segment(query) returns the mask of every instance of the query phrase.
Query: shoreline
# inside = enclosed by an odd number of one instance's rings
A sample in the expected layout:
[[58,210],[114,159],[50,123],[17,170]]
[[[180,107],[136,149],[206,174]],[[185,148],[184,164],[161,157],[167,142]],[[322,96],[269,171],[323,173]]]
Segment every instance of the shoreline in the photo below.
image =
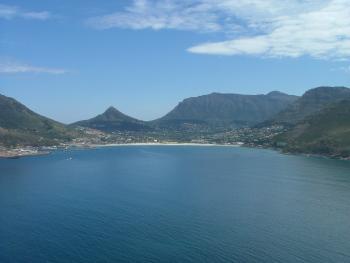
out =
[[5,149],[0,150],[0,159],[16,159],[26,157],[33,157],[47,155],[55,151],[62,150],[83,149],[93,149],[113,147],[126,147],[149,146],[166,146],[179,147],[183,146],[204,147],[244,147],[256,149],[266,149],[278,152],[278,153],[286,155],[302,156],[307,158],[309,157],[324,158],[332,160],[350,161],[350,157],[340,157],[317,154],[304,153],[286,152],[278,148],[270,147],[254,147],[246,145],[240,143],[236,144],[228,144],[194,143],[186,143],[166,142],[162,143],[156,142],[158,143],[126,143],[96,144],[76,145],[72,145],[49,147],[42,147],[42,149],[39,148],[35,150],[23,150],[22,148],[10,149],[7,150]]
[[184,143],[168,142],[163,143],[125,143],[117,144],[119,143],[111,144],[97,144],[75,145],[57,146],[50,148],[42,146],[43,150],[38,149],[36,150],[25,150],[22,148],[8,149],[4,149],[0,150],[0,159],[15,159],[25,157],[29,157],[47,155],[55,151],[65,149],[65,150],[76,149],[92,149],[112,147],[126,147],[149,146],[184,146],[207,147],[240,147],[243,145],[237,144],[221,144],[199,143]]
[[3,151],[0,151],[0,159],[16,159],[24,157],[30,157],[47,155],[51,153],[51,151],[44,151],[26,152],[19,152],[11,150],[5,151],[1,150]]
[[131,146],[129,147],[136,146],[187,146],[206,147],[240,147],[243,145],[235,144],[220,144],[200,143],[182,143],[171,142],[167,143],[133,143],[113,144],[108,144],[90,145],[86,146],[89,148],[94,148],[113,147],[120,147]]

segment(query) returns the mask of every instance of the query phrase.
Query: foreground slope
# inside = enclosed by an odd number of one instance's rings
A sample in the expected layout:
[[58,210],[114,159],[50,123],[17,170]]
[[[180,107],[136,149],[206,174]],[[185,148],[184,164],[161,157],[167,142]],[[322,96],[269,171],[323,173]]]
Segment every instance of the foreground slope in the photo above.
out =
[[163,117],[153,122],[155,124],[163,127],[180,125],[186,122],[219,127],[238,127],[254,125],[270,118],[282,110],[295,101],[298,97],[275,91],[265,95],[251,95],[229,94],[214,93],[207,95],[196,97],[186,99],[177,105],[173,110]]
[[90,128],[100,130],[105,132],[124,131],[142,131],[150,129],[145,122],[135,119],[124,114],[119,111],[113,107],[109,107],[105,112],[93,118],[86,120],[77,122],[72,124],[74,126],[78,126]]
[[72,130],[68,129],[65,125],[42,116],[32,111],[14,99],[1,95],[0,96],[0,145],[6,146],[25,145],[35,146],[44,145],[51,145],[59,143],[57,142],[67,141],[71,139],[74,133]]
[[323,109],[331,104],[350,97],[350,89],[345,87],[319,87],[306,91],[304,95],[297,100],[285,109],[272,118],[270,122],[290,125],[294,125],[307,117],[319,112]]
[[281,146],[285,151],[328,155],[332,156],[349,157],[350,155],[350,98],[333,104],[301,121],[293,128],[289,131],[275,138],[274,141],[277,146]]

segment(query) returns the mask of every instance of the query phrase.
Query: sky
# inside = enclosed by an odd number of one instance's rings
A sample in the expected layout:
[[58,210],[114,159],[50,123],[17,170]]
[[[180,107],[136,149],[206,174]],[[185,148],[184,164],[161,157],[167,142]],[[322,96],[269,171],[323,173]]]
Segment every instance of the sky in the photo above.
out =
[[350,0],[109,0],[0,0],[0,93],[14,98],[39,113],[62,122],[67,123],[89,118],[101,113],[110,105],[129,115],[144,120],[159,119],[185,98],[215,92],[249,94],[263,94],[276,90],[291,94],[301,95],[308,89],[323,85],[338,86],[350,86]]

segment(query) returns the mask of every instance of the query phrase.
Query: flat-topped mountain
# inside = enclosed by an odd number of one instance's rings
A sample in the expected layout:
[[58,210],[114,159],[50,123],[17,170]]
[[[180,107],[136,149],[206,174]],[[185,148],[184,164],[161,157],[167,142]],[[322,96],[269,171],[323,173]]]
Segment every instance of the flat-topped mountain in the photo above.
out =
[[38,145],[48,145],[55,144],[59,141],[69,140],[73,132],[65,126],[65,125],[42,116],[32,111],[14,99],[1,95],[0,96],[0,145],[11,146],[18,144],[35,146]]
[[245,126],[250,126],[266,120],[272,117],[298,99],[298,97],[296,96],[289,95],[276,91],[263,95],[251,95],[229,94],[214,93],[207,95],[185,99],[181,102],[170,112],[163,117],[154,121],[157,125],[164,126],[175,124],[180,124],[185,122],[206,124],[212,126],[240,127]]
[[315,113],[320,111],[331,104],[336,102],[350,97],[350,89],[345,87],[320,87],[309,90],[301,97],[278,114],[273,118],[272,118],[271,122],[276,123],[294,124]]
[[289,131],[275,138],[275,143],[283,145],[289,151],[308,153],[323,154],[341,156],[350,156],[350,99],[337,102],[330,105],[299,122]]
[[107,132],[120,131],[141,131],[150,129],[145,122],[136,119],[126,115],[122,113],[113,107],[109,107],[105,112],[95,117],[90,119],[77,122],[71,125],[76,126],[86,127],[103,131]]

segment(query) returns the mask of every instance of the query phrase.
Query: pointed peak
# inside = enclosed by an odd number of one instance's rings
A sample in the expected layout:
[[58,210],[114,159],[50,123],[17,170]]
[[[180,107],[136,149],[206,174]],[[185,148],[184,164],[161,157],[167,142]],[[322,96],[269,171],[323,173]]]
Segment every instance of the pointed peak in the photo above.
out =
[[105,112],[106,113],[119,113],[119,112],[115,107],[111,106],[110,107],[109,106]]
[[105,120],[113,121],[120,120],[135,120],[127,115],[126,115],[115,108],[116,107],[111,106],[109,107],[108,107],[106,111],[98,116],[97,117],[97,118],[101,118]]
[[108,107],[106,111],[112,111],[116,110],[116,108],[112,106],[111,106],[109,107]]
[[106,111],[99,116],[104,116],[102,117],[110,120],[116,119],[123,118],[126,116],[126,115],[121,112],[114,107],[113,106],[109,106],[111,107],[108,107]]

